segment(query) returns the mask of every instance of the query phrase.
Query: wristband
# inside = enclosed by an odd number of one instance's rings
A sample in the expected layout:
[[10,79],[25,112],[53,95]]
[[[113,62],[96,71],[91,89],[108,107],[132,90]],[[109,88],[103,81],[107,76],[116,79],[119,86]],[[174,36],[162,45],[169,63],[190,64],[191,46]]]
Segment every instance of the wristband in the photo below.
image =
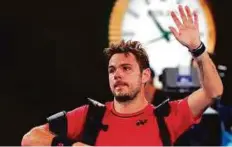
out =
[[56,136],[55,136],[52,141],[51,146],[72,146],[73,143],[75,143],[75,141],[70,140],[64,137]]
[[189,50],[193,57],[196,58],[198,57],[205,52],[206,49],[204,43],[201,42],[200,46],[196,49],[192,50]]

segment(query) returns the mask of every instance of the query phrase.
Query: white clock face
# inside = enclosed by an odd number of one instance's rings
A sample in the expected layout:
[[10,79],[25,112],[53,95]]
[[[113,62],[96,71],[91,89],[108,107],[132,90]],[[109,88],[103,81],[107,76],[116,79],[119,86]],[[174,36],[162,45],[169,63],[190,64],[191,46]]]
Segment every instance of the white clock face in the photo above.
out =
[[178,4],[182,4],[183,6],[188,5],[191,10],[196,10],[198,14],[199,18],[199,25],[200,29],[201,39],[205,44],[207,46],[208,37],[209,31],[207,27],[206,17],[204,13],[203,8],[199,1],[200,0],[129,0],[128,7],[125,13],[122,23],[122,39],[127,40],[136,40],[141,42],[146,50],[148,54],[151,66],[154,70],[157,76],[156,77],[155,84],[157,88],[162,88],[162,84],[157,80],[157,77],[162,74],[163,69],[168,67],[189,66],[191,61],[191,56],[186,47],[183,47],[174,37],[170,32],[168,27],[172,26],[176,27],[170,15],[170,11],[173,10],[177,12]]

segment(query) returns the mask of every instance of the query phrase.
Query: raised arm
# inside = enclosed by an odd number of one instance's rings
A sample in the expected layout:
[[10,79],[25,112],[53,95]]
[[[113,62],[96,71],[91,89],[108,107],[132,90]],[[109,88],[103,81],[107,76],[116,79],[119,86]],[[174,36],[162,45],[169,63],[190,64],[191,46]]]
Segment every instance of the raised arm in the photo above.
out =
[[28,133],[24,135],[21,144],[24,146],[58,146],[77,146],[86,145],[84,144],[76,141],[81,132],[86,116],[88,108],[88,107],[89,106],[85,105],[81,107],[79,107],[67,113],[64,111],[62,111],[51,116],[47,118],[47,124],[40,126],[32,128]]
[[210,58],[208,54],[204,48],[204,44],[201,42],[200,37],[198,22],[198,16],[196,12],[191,12],[188,6],[187,5],[184,9],[182,6],[179,6],[179,10],[180,16],[182,21],[180,21],[174,12],[171,12],[171,15],[177,27],[177,30],[173,27],[169,27],[171,31],[175,37],[180,43],[188,48],[197,64],[200,78],[201,85],[200,89],[192,93],[188,98],[188,102],[190,109],[191,109],[194,116],[198,116],[201,113],[210,105],[217,99],[220,98],[223,92],[223,85],[219,75],[216,69],[214,64]]

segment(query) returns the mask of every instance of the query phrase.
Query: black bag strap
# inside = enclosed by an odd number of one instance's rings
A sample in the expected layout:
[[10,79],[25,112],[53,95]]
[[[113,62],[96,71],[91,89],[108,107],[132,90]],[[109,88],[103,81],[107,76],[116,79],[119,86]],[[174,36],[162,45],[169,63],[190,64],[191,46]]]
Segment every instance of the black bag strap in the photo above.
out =
[[165,146],[170,146],[172,145],[171,140],[170,133],[168,129],[165,121],[165,117],[169,115],[170,112],[169,99],[166,99],[166,100],[156,107],[153,112],[157,119],[158,126],[159,130],[160,137],[162,141],[164,147]]
[[67,118],[65,110],[60,112],[55,114],[47,118],[47,121],[49,125],[49,131],[55,134],[56,135],[53,139],[51,143],[51,146],[71,146],[74,142],[75,144],[76,140],[72,140],[67,137],[67,127],[68,129],[67,122]]
[[61,112],[55,114],[47,118],[47,121],[49,125],[49,130],[53,133],[60,136],[65,137],[67,136],[67,122],[66,113],[65,111],[61,111]]
[[107,131],[108,127],[107,125],[102,124],[102,120],[104,116],[106,110],[106,106],[103,104],[92,99],[88,98],[88,101],[89,105],[85,123],[83,129],[82,133],[82,137],[81,142],[89,145],[93,145],[94,146],[99,133],[102,130]]

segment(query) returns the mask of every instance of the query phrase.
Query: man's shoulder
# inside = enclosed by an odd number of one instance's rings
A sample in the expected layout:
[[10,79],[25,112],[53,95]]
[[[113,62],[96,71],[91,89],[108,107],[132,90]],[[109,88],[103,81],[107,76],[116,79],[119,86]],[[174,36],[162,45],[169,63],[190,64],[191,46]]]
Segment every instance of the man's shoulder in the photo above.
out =
[[87,113],[89,109],[96,110],[104,108],[108,110],[111,110],[113,106],[113,101],[108,101],[104,103],[99,102],[95,100],[91,100],[91,101],[87,103],[77,107],[67,113]]
[[169,101],[169,104],[172,105],[186,104],[187,104],[187,98],[189,97],[185,97],[185,98],[173,100]]
[[68,111],[67,115],[71,115],[71,116],[80,114],[84,114],[88,111],[88,107],[90,107],[86,104],[82,105],[73,109],[69,111]]

